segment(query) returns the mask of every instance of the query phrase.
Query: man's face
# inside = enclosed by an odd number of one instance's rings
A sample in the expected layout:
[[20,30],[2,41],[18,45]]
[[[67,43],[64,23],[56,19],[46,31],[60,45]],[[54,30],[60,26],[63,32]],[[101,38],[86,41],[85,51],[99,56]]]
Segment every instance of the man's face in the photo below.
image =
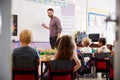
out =
[[53,16],[53,11],[48,11],[48,15],[51,19]]

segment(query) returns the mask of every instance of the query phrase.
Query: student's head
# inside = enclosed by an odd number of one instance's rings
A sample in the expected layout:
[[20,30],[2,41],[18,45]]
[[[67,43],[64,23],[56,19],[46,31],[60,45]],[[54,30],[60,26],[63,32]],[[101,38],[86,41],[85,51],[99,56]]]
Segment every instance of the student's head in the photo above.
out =
[[32,34],[30,30],[24,29],[26,30],[22,30],[20,34],[20,35],[19,39],[20,37],[20,42],[25,44],[29,44],[31,42],[32,38]]
[[68,60],[72,58],[74,53],[74,51],[76,47],[75,48],[75,43],[72,37],[68,35],[65,35],[61,37],[58,47],[58,53],[56,59],[61,60]]
[[82,40],[82,44],[84,47],[88,47],[90,44],[90,39],[88,38],[83,38]]
[[106,38],[100,38],[98,41],[99,46],[103,46],[106,45]]
[[50,7],[47,11],[49,17],[52,18],[54,13],[54,10],[51,8]]
[[107,48],[111,51],[112,51],[112,47],[114,47],[110,44],[107,44]]

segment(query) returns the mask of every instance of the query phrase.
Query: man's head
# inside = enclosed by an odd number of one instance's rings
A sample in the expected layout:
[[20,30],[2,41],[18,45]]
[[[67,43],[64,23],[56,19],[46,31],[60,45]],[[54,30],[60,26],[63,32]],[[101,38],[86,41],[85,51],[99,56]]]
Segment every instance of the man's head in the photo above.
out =
[[52,8],[50,8],[46,11],[48,12],[48,15],[51,19],[53,17],[54,11]]

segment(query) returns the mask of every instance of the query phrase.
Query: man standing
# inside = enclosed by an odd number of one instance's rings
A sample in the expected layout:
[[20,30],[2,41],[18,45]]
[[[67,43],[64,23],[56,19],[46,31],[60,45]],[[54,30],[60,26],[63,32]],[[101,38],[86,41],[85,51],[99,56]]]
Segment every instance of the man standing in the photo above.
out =
[[54,49],[55,48],[55,44],[57,40],[60,36],[62,29],[60,21],[58,17],[54,16],[54,10],[51,8],[50,7],[47,11],[48,15],[49,16],[51,20],[50,21],[49,26],[46,26],[43,22],[42,26],[47,29],[50,30],[50,39],[49,37],[51,48]]

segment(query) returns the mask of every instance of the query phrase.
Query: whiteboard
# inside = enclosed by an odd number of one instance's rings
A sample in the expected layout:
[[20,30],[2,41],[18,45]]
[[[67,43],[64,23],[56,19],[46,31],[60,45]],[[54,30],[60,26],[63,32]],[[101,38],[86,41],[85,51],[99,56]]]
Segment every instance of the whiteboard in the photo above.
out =
[[50,41],[49,40],[49,30],[46,29],[41,26],[42,23],[46,23],[44,24],[49,25],[50,18],[48,17],[47,10],[49,8],[53,8],[54,10],[54,15],[58,17],[59,18],[61,18],[61,8],[57,6],[48,6],[38,3],[27,1],[21,1],[20,4],[21,2],[20,6],[22,6],[18,8],[20,8],[19,11],[18,18],[19,18],[18,22],[19,24],[18,28],[19,26],[19,32],[21,32],[21,30],[26,29],[28,29],[32,31],[33,37],[33,41],[46,42]]

